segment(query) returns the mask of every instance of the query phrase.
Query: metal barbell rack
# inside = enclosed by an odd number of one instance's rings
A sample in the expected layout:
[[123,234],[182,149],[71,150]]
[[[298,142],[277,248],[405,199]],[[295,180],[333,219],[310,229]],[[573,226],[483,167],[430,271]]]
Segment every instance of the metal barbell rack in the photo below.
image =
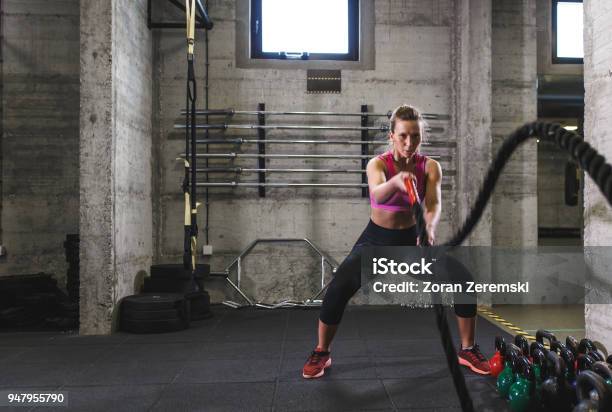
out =
[[[234,116],[257,116],[257,124],[223,122],[219,123],[208,122],[196,125],[196,129],[207,131],[216,130],[223,132],[230,129],[257,131],[257,138],[218,135],[212,138],[198,139],[195,145],[206,145],[206,153],[196,153],[196,158],[213,159],[257,159],[257,166],[250,168],[237,167],[230,164],[226,167],[209,167],[196,169],[196,173],[206,174],[206,182],[198,182],[197,186],[212,187],[258,187],[260,197],[265,197],[265,188],[282,187],[353,187],[362,189],[362,197],[368,197],[366,169],[368,160],[373,156],[369,148],[383,146],[389,143],[386,139],[370,138],[370,132],[388,132],[389,124],[369,125],[368,120],[372,118],[389,118],[392,113],[369,113],[367,105],[361,105],[361,112],[287,111],[265,110],[265,104],[260,102],[256,110],[215,109],[211,110],[197,110],[197,114],[205,116],[224,116],[228,119]],[[332,173],[361,174],[361,183],[345,183],[273,182],[266,182],[266,173]],[[273,144],[338,145],[360,146],[361,154],[341,154],[267,153],[267,146]],[[310,168],[266,167],[267,159],[330,159],[359,160],[362,168]],[[266,116],[305,116],[360,117],[360,125],[290,124],[266,124]],[[266,140],[266,132],[276,130],[345,131],[359,131],[361,139],[342,140],[338,137],[317,139],[309,137],[284,136]],[[258,173],[258,182],[227,181],[223,182],[208,182],[208,173]],[[256,153],[208,153],[208,146],[212,145],[257,145]],[[434,148],[454,147],[451,143],[438,140],[431,141],[422,144]],[[444,115],[427,113],[422,116],[426,119],[438,121],[450,119],[449,115]],[[425,129],[430,133],[444,133],[446,127],[436,126]],[[451,156],[441,155],[432,155],[428,157],[445,161],[451,160]],[[184,129],[186,125],[176,124],[175,129]]]
[[[260,129],[267,130],[324,130],[347,131],[372,131],[385,132],[389,131],[389,125],[371,126],[351,126],[329,125],[267,125],[245,124],[199,124],[195,126],[196,129],[211,130],[227,130],[232,129],[245,130],[256,130]],[[443,132],[445,128],[437,127],[427,127],[426,132],[436,133]],[[185,129],[187,126],[180,124],[175,124],[174,129]]]
[[[300,158],[304,159],[308,158],[317,159],[368,159],[372,157],[371,155],[351,155],[343,154],[339,155],[327,154],[263,154],[241,153],[233,153],[198,153],[195,155],[199,158],[261,158]],[[441,160],[450,160],[451,156],[430,155],[429,158]],[[185,153],[181,153],[181,157],[185,157]]]
[[333,187],[338,188],[360,188],[367,187],[367,184],[355,183],[305,183],[283,182],[267,182],[263,183],[253,182],[233,182],[200,182],[196,185],[203,187],[277,187],[324,187],[329,188]]
[[216,167],[211,168],[204,168],[196,169],[196,173],[246,173],[244,174],[253,173],[343,173],[347,174],[354,173],[365,173],[366,169],[300,169],[278,168],[253,168],[231,167]]
[[[294,140],[272,139],[266,139],[262,140],[256,139],[234,138],[228,138],[224,139],[200,139],[196,140],[196,144],[315,144],[332,145],[336,144],[343,145],[388,145],[388,140],[370,140],[366,141],[356,140],[349,140],[345,141],[339,140]],[[445,142],[431,141],[421,143],[422,146],[439,147],[453,147],[457,145]]]
[[[275,188],[298,187],[308,187],[331,188],[367,188],[369,184],[359,183],[310,183],[288,182],[267,182],[263,183],[253,182],[238,182],[233,181],[229,182],[198,182],[196,186],[205,187],[250,187],[257,188],[266,187]],[[443,190],[450,188],[450,185],[443,184],[442,187]]]
[[[372,117],[383,117],[390,118],[392,114],[392,110],[385,113],[353,112],[343,112],[291,111],[268,111],[264,110],[250,111],[245,111],[230,109],[197,110],[196,115],[221,116],[232,116],[236,115],[259,116],[290,116],[294,115],[301,116],[330,116],[353,117],[361,117],[365,116]],[[421,114],[425,120],[448,120],[451,118],[447,115],[434,114],[428,113]],[[185,110],[183,109],[180,114],[185,114]]]
[[260,140],[256,139],[232,138],[226,139],[199,139],[195,142],[198,144],[329,144],[352,145],[365,145],[369,144],[376,145],[383,145],[388,144],[388,141],[378,140],[374,140],[366,142],[360,141],[322,140],[293,140],[271,139]]

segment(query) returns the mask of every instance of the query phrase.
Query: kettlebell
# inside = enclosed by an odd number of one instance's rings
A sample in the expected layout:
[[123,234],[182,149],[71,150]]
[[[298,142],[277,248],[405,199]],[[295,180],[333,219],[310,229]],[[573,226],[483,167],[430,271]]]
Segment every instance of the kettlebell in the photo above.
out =
[[[536,380],[536,384],[537,384],[539,388],[540,383],[541,385],[543,372],[542,371],[546,361],[546,351],[542,345],[536,342],[531,345],[531,350],[532,366]],[[540,347],[533,345],[539,345]]]
[[500,396],[507,399],[508,392],[515,379],[515,373],[517,365],[517,360],[520,355],[520,349],[511,343],[506,346],[506,352],[504,356],[505,364],[503,371],[499,375],[496,382],[497,390]]
[[541,342],[532,342],[530,346],[530,354],[533,354],[533,351],[537,349],[538,349],[544,352],[545,353],[548,351]]
[[576,403],[576,393],[575,389],[576,381],[576,372],[574,368],[574,357],[573,352],[563,345],[557,349],[559,349],[558,355],[562,358],[565,365],[564,383],[565,397],[574,404]]
[[534,391],[535,379],[531,365],[526,357],[520,357],[517,362],[518,375],[515,381],[510,388],[508,398],[510,402],[510,408],[515,412],[524,412],[529,408],[532,396]]
[[575,337],[571,336],[567,336],[566,339],[566,344],[567,348],[571,350],[574,356],[574,358],[576,358],[578,354],[578,347],[579,343],[577,339]]
[[587,370],[579,374],[577,378],[577,387],[576,387],[578,403],[573,412],[602,411],[610,411],[612,408],[612,402],[610,399],[610,394],[607,390],[605,382],[603,378],[593,371]]
[[535,343],[538,345],[542,346],[542,348],[537,347],[533,347],[531,354],[533,360],[532,363],[532,371],[535,383],[534,390],[532,397],[535,403],[539,404],[541,400],[541,388],[544,377],[546,370],[546,354],[545,350],[542,345]]
[[551,342],[557,341],[557,339],[555,335],[551,332],[543,329],[541,329],[536,332],[536,341],[542,344],[544,344],[544,339],[547,339],[549,342],[549,346],[553,343]]
[[505,340],[500,336],[495,337],[495,347],[496,351],[494,355],[489,359],[489,363],[491,375],[495,377],[498,377],[504,367],[504,358],[502,353],[505,353],[505,345],[506,347]]
[[593,357],[591,353],[587,354],[580,354],[578,355],[577,364],[577,374],[581,373],[582,371],[591,370],[596,361],[594,357]]
[[584,338],[580,342],[578,346],[578,352],[584,354],[589,354],[597,361],[604,361],[605,358],[590,339]]
[[571,410],[571,405],[565,397],[566,393],[565,388],[565,367],[563,359],[554,351],[549,351],[546,355],[545,379],[542,384],[541,389],[541,400],[543,408],[547,411],[556,412],[567,411]]
[[612,395],[612,369],[606,362],[596,361],[592,366],[592,371],[596,373],[602,377],[607,385],[608,390]]
[[514,343],[521,351],[523,356],[527,358],[529,358],[530,354],[529,348],[530,349],[528,340],[522,335],[516,335],[514,339]]
[[556,341],[551,342],[550,346],[550,350],[552,350],[560,354],[561,351],[567,349],[566,345],[564,344],[560,341],[556,340]]

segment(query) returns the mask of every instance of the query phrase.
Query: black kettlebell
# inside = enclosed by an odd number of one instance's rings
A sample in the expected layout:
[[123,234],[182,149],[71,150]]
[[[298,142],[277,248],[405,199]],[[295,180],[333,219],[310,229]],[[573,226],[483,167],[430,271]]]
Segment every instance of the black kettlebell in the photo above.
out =
[[579,343],[577,339],[575,337],[571,336],[567,336],[566,339],[566,345],[572,352],[575,358],[577,357],[578,353],[578,349]]
[[558,341],[555,335],[551,332],[546,330],[541,329],[536,332],[536,341],[543,344],[544,343],[544,339],[547,339],[549,342],[549,347],[554,341]]
[[546,365],[546,355],[547,351],[542,344],[535,342],[531,345],[530,351],[533,367],[535,378],[539,388],[544,376]]
[[566,399],[570,400],[574,404],[577,402],[575,386],[576,388],[576,380],[575,361],[573,353],[565,345],[561,345],[558,349],[558,354],[562,359],[564,363],[566,368],[564,378],[565,383],[564,387],[566,392]]
[[544,346],[542,343],[538,342],[532,342],[530,346],[530,353],[533,354],[534,349],[538,349],[545,353],[549,351],[544,347]]
[[514,339],[514,343],[521,351],[523,355],[527,358],[529,358],[530,352],[530,346],[528,340],[522,335],[516,335]]
[[556,341],[551,342],[550,349],[553,350],[558,353],[563,349],[567,349],[567,346],[563,343],[560,341],[556,340]]
[[596,361],[592,367],[592,371],[598,374],[604,379],[606,384],[609,391],[612,391],[612,369],[606,362]]
[[594,344],[590,339],[585,338],[580,341],[578,348],[578,352],[584,354],[589,354],[594,357],[596,361],[604,361],[605,357],[602,355]]
[[577,376],[577,385],[576,390],[579,403],[573,410],[575,412],[593,412],[602,411],[604,412],[612,410],[612,404],[609,391],[607,390],[605,382],[603,378],[593,371],[587,370]]
[[565,377],[566,370],[563,359],[554,351],[549,351],[546,355],[546,366],[543,370],[544,380],[541,387],[541,394],[540,398],[544,410],[554,412],[568,411],[571,410],[571,405],[567,396]]
[[596,361],[596,359],[592,356],[592,352],[588,354],[581,354],[578,356],[577,363],[577,372],[578,374],[582,372],[587,370],[591,370]]

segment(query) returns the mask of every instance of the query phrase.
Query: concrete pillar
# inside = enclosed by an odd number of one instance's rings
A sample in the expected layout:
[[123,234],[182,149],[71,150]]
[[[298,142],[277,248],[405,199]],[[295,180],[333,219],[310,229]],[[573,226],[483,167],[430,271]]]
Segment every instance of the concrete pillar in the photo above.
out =
[[[612,158],[612,108],[609,103],[612,96],[612,7],[608,0],[584,0],[584,44],[585,48],[584,63],[585,103],[585,139],[597,149],[610,162]],[[584,246],[612,246],[612,209],[590,178],[585,179],[584,197]],[[585,312],[586,337],[602,342],[609,350],[612,346],[612,304],[586,304]],[[612,274],[601,265],[593,264],[592,269],[596,278],[603,279],[606,284],[611,284]]]
[[152,73],[152,37],[146,26],[146,1],[115,0],[102,2],[91,0],[81,0],[80,21],[81,48],[80,171],[80,218],[81,334],[111,334],[118,302],[124,296],[134,293],[138,286],[138,280],[150,265],[152,252],[151,177]]
[[[536,32],[536,7],[535,0],[503,0],[493,2],[492,67],[493,154],[495,154],[505,139],[516,129],[525,123],[537,120],[537,55]],[[497,246],[537,246],[538,238],[537,183],[537,142],[533,139],[522,145],[513,155],[499,179],[493,199],[493,244]]]
[[[452,51],[453,76],[452,117],[454,122],[453,126],[457,140],[457,185],[456,192],[457,200],[456,215],[453,220],[457,226],[464,221],[474,202],[491,159],[491,129],[492,121],[491,98],[492,94],[491,57],[491,31],[492,11],[491,0],[456,0]],[[491,207],[488,206],[478,225],[464,245],[491,245],[492,218]]]

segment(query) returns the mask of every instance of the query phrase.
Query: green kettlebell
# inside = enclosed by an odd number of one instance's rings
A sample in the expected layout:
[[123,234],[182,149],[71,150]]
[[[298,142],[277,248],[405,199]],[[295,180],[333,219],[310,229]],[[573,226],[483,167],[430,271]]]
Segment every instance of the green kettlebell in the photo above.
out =
[[509,391],[511,386],[515,380],[515,375],[516,365],[518,353],[520,353],[520,350],[516,351],[512,349],[513,345],[516,349],[515,345],[510,344],[507,347],[505,359],[506,359],[504,370],[502,372],[498,377],[497,382],[497,390],[501,397],[507,399]]
[[509,390],[511,386],[514,382],[514,377],[511,371],[504,371],[498,376],[497,383],[497,390],[501,397],[506,398],[508,397]]
[[510,387],[508,396],[510,403],[510,408],[515,412],[522,412],[526,411],[529,405],[531,397],[530,396],[530,392],[532,384],[528,378],[529,376],[533,376],[533,371],[529,362],[525,357],[520,357],[517,362],[517,376],[514,383]]

